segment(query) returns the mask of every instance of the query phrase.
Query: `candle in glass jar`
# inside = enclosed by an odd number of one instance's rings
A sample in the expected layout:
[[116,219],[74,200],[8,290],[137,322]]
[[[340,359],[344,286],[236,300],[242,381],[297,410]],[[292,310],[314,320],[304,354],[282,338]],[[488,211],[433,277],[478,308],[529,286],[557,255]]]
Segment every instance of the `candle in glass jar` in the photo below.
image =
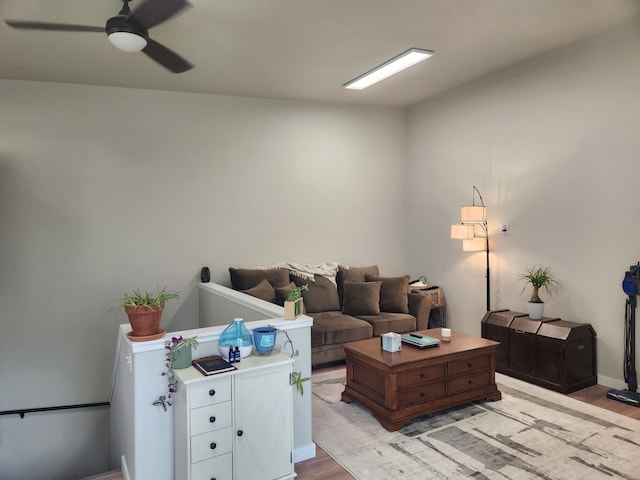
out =
[[451,339],[451,329],[447,328],[442,328],[441,331],[442,340],[445,341],[450,341]]

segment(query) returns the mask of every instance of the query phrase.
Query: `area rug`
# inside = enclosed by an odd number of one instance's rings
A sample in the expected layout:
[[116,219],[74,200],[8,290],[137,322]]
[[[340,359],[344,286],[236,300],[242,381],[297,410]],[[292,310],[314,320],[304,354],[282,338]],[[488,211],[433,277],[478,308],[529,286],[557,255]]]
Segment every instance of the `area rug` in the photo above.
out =
[[554,480],[581,479],[640,480],[640,421],[629,418],[500,374],[495,375],[503,400],[495,402],[479,402],[421,417],[396,432],[386,431],[369,412],[356,403],[348,404],[340,400],[345,381],[344,369],[313,374],[312,396],[313,414],[313,440],[357,479],[377,480],[404,479],[531,479]]

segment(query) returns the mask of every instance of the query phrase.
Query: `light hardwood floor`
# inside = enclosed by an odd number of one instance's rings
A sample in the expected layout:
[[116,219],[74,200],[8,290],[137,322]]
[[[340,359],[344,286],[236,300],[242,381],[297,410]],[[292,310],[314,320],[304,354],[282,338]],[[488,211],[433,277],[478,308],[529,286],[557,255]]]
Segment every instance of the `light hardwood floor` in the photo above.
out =
[[[295,469],[297,475],[296,480],[351,480],[354,478],[327,454],[325,451],[318,447],[316,453],[316,457],[296,464]],[[606,394],[609,388],[601,385],[596,385],[567,395],[570,397],[635,419],[640,420],[640,408],[629,405],[607,398]],[[90,477],[93,478],[99,478],[103,480],[123,480],[122,474],[116,476],[112,474],[102,477]],[[316,372],[344,368],[344,365],[333,365],[313,371]]]

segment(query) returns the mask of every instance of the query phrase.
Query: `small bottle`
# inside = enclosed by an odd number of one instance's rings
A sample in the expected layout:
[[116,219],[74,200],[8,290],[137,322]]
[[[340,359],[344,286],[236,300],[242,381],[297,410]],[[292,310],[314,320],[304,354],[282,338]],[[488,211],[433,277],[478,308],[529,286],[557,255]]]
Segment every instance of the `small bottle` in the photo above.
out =
[[229,347],[228,356],[228,362],[231,363],[235,363],[235,354],[233,346],[230,345]]
[[237,364],[238,363],[241,361],[241,354],[238,346],[236,346],[234,352],[234,360]]

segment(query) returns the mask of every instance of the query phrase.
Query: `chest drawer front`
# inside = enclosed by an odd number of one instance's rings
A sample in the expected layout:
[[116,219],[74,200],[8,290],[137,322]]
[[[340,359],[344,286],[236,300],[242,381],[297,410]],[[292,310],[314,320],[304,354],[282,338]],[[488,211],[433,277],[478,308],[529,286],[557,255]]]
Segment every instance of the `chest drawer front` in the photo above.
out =
[[482,369],[488,369],[490,366],[490,356],[489,354],[451,362],[448,365],[448,374],[451,376]]
[[232,452],[232,444],[233,442],[232,427],[218,430],[191,437],[191,463],[201,462],[200,461],[227,453]]
[[471,374],[457,377],[448,381],[448,394],[452,395],[482,387],[488,386],[490,384],[491,374],[488,370],[484,371],[475,372]]
[[231,376],[221,378],[213,379],[209,381],[200,382],[190,386],[190,403],[189,408],[196,408],[217,403],[226,402],[231,400]]
[[435,365],[418,369],[401,372],[397,376],[398,387],[411,386],[420,383],[433,381],[443,379],[445,375],[445,371],[444,364],[438,364],[440,365]]
[[191,480],[232,480],[233,474],[232,453],[222,455],[191,465]]
[[445,396],[445,381],[440,381],[442,382],[433,383],[405,390],[398,391],[398,404],[400,407],[427,402],[431,400],[441,398]]
[[232,402],[221,403],[190,410],[190,427],[191,435],[196,435],[215,430],[232,426]]

